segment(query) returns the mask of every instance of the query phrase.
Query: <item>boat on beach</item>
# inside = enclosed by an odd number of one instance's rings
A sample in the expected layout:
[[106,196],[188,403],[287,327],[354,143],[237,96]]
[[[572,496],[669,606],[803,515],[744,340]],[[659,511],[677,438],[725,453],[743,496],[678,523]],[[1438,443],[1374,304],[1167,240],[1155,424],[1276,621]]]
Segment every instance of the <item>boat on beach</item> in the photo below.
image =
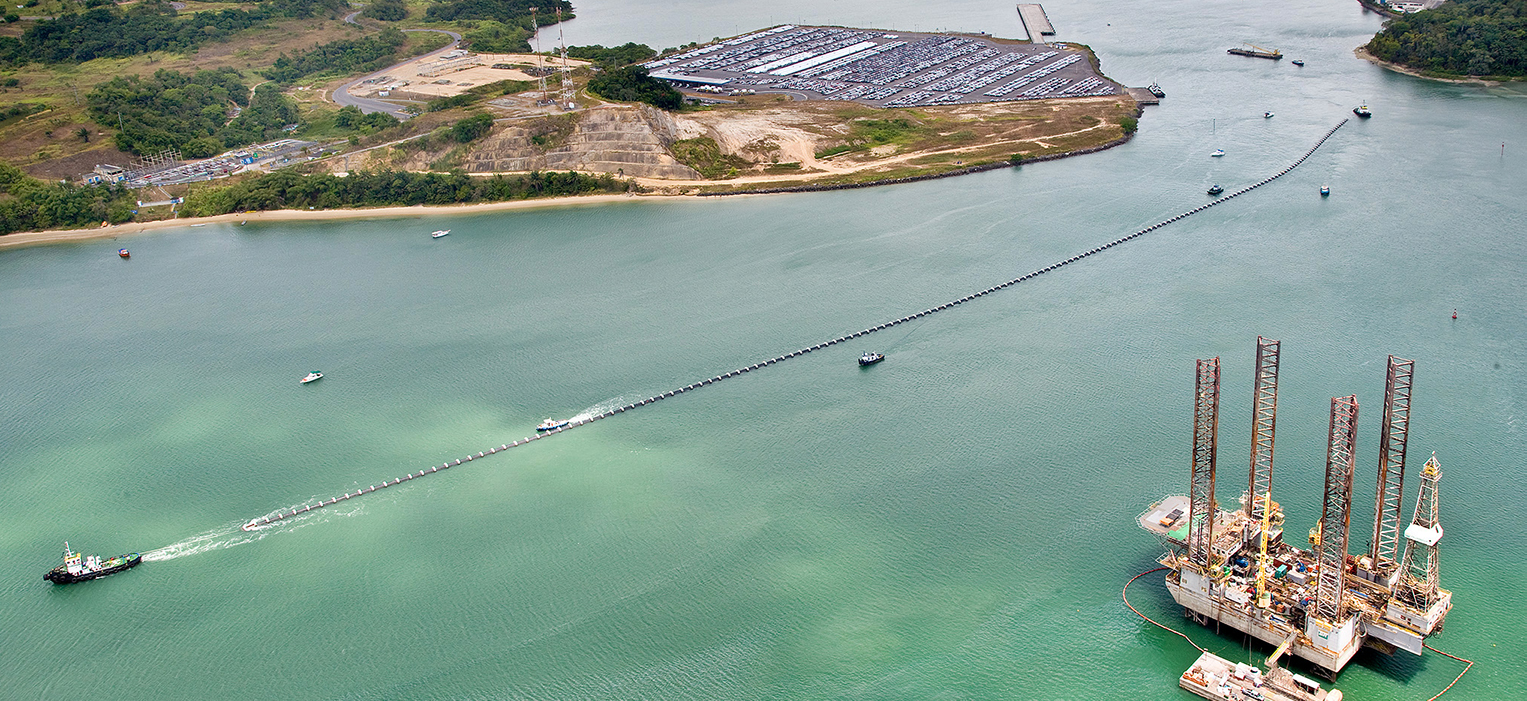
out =
[[536,432],[543,432],[555,430],[569,425],[570,420],[557,420],[549,418],[536,426]]
[[66,540],[64,555],[65,563],[48,572],[43,579],[57,584],[66,584],[90,580],[127,570],[142,563],[142,553],[132,553],[121,555],[104,560],[97,555],[86,556],[72,551]]

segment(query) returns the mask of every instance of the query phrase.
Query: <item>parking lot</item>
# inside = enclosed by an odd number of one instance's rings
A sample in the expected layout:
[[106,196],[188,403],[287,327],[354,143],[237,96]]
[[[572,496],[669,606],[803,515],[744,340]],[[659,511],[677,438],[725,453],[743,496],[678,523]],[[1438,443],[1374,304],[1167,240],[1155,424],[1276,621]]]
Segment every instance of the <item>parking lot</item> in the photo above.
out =
[[928,34],[861,29],[786,25],[738,37],[644,64],[654,76],[687,88],[712,87],[723,93],[751,90],[761,93],[780,93],[807,100],[848,100],[880,107],[908,107],[1123,94],[1123,88],[1095,72],[1083,51],[1059,45],[1019,43],[977,35]]

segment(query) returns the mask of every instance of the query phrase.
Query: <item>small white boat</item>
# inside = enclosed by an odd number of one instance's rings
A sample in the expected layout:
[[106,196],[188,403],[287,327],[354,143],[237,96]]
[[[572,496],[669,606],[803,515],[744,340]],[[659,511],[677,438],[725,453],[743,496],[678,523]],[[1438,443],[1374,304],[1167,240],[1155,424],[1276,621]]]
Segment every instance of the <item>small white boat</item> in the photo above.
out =
[[302,384],[307,384],[322,379],[323,375],[321,372],[316,371],[312,371],[299,381]]
[[569,420],[557,420],[549,418],[536,427],[536,432],[542,432],[554,430],[567,426],[570,422]]
[[1329,186],[1323,185],[1320,189],[1320,193],[1323,197],[1330,195],[1330,190]]
[[1211,157],[1222,157],[1227,153],[1222,149],[1218,149],[1211,153]]
[[431,234],[431,238],[437,239],[446,236],[450,234],[450,230],[437,230]]
[[1269,111],[1265,111],[1267,112],[1264,112],[1264,118],[1272,118],[1275,114]]

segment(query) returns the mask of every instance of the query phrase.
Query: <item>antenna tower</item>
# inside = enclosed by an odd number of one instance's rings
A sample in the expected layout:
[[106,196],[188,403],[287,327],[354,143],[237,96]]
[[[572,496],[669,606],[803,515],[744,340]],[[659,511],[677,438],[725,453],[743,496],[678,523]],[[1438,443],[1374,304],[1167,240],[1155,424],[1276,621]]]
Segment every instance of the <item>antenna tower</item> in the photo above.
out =
[[1379,462],[1374,527],[1370,545],[1370,554],[1375,572],[1391,572],[1399,560],[1399,521],[1403,497],[1403,487],[1414,362],[1389,355],[1386,384],[1384,415],[1379,452]]
[[1270,506],[1270,494],[1272,480],[1280,349],[1280,342],[1258,336],[1254,382],[1254,407],[1249,480],[1249,495],[1245,506],[1247,515],[1254,521],[1271,521],[1272,517],[1262,512]]
[[1402,579],[1397,589],[1397,596],[1403,602],[1421,611],[1428,611],[1438,599],[1439,585],[1439,568],[1437,544],[1443,533],[1439,520],[1437,488],[1441,470],[1434,453],[1423,467],[1422,481],[1412,523],[1405,531],[1406,543],[1402,568]]
[[539,33],[539,26],[536,17],[537,8],[533,7],[529,9],[532,15],[533,29],[536,42],[536,47],[537,61],[538,65],[536,69],[541,97],[540,103],[544,104],[547,100],[547,89],[545,75],[545,62],[541,50],[541,45]]
[[1319,616],[1332,623],[1340,621],[1342,595],[1345,590],[1345,570],[1350,520],[1351,496],[1355,463],[1355,432],[1358,415],[1358,404],[1354,396],[1332,398],[1331,405],[1328,454],[1322,515],[1318,526],[1320,535],[1316,548],[1318,567],[1316,610]]
[[1220,379],[1219,357],[1211,359],[1197,361],[1192,468],[1190,483],[1188,554],[1189,561],[1201,567],[1206,573],[1213,564],[1212,551],[1215,501],[1214,497]]

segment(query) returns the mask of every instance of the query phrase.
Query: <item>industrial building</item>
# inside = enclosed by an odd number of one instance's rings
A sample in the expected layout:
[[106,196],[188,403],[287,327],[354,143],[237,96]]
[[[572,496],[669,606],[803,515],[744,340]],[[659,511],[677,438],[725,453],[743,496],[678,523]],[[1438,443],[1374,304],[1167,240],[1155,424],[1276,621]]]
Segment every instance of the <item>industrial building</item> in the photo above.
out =
[[1401,523],[1414,361],[1389,356],[1378,459],[1375,515],[1367,551],[1354,555],[1348,553],[1358,411],[1356,396],[1332,398],[1329,418],[1327,455],[1321,516],[1304,544],[1286,540],[1283,509],[1272,497],[1280,342],[1259,337],[1257,342],[1248,487],[1235,510],[1221,509],[1215,499],[1220,385],[1220,359],[1198,360],[1189,495],[1168,497],[1152,505],[1138,517],[1139,526],[1161,538],[1168,550],[1159,562],[1167,568],[1166,585],[1187,616],[1201,623],[1232,628],[1305,660],[1321,675],[1333,679],[1362,646],[1421,655],[1427,637],[1440,629],[1452,605],[1452,594],[1439,584],[1438,544],[1444,534],[1438,518],[1438,486],[1442,471],[1435,454],[1423,465],[1412,520]]

